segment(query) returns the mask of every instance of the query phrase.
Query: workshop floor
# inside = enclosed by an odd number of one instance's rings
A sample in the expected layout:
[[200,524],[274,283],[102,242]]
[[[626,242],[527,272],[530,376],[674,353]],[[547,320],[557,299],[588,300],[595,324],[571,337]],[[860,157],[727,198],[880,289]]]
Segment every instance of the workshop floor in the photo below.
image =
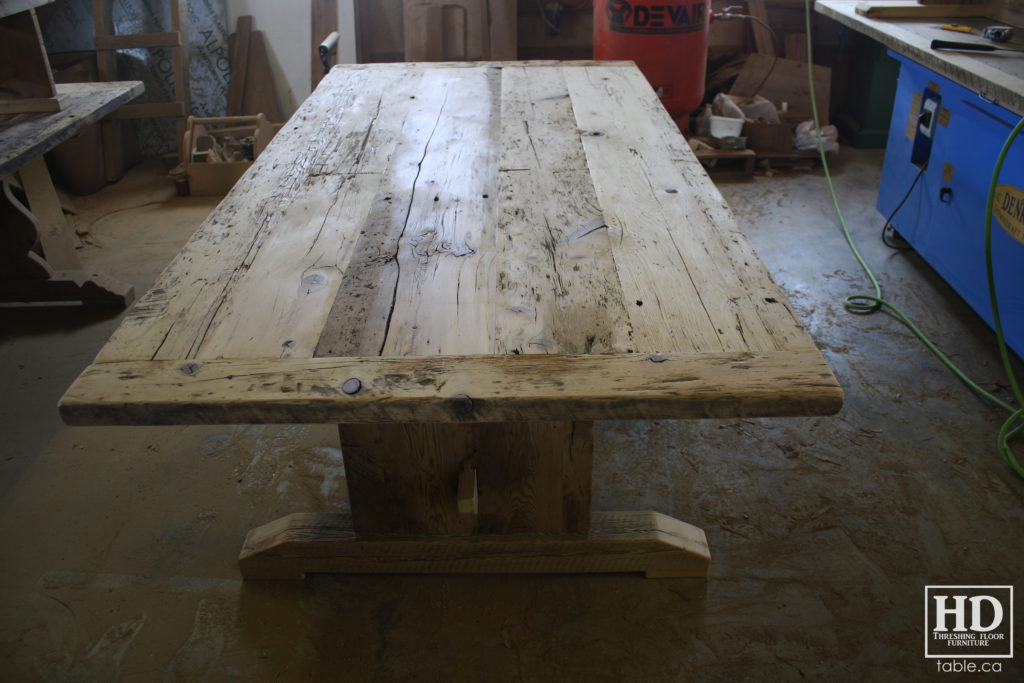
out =
[[[332,426],[140,428],[67,428],[56,415],[56,401],[117,325],[117,315],[70,309],[0,308],[0,537],[6,539],[0,563],[0,677],[4,680],[372,680],[517,681],[846,680],[897,681],[937,677],[934,661],[922,657],[924,584],[1012,584],[1024,565],[1024,484],[1000,459],[993,446],[1003,415],[976,398],[885,313],[859,317],[843,311],[841,297],[868,289],[838,230],[820,171],[796,171],[721,187],[754,245],[817,341],[846,391],[846,407],[833,418],[598,423],[594,509],[654,509],[705,528],[713,552],[711,577],[704,580],[648,580],[632,576],[447,577],[397,576],[318,577],[290,585],[242,584],[235,562],[245,530],[290,512],[327,510],[346,505],[345,470]],[[839,195],[856,238],[889,294],[983,386],[1008,396],[991,332],[915,254],[891,252],[879,242],[881,219],[874,210],[882,153],[844,149],[835,170]],[[100,194],[78,200],[83,262],[145,290],[216,202],[175,196],[157,165],[145,165]],[[1005,680],[1024,680],[1020,657],[1004,663]]]

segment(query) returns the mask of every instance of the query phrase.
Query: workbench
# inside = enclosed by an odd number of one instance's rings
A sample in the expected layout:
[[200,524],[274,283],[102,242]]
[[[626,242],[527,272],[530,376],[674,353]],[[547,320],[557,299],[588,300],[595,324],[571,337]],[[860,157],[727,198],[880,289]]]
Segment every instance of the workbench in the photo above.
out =
[[[32,302],[37,301],[79,301],[88,306],[125,308],[134,298],[133,286],[102,274],[83,270],[75,250],[75,240],[66,221],[43,155],[87,126],[100,120],[144,91],[143,83],[136,81],[122,82],[59,84],[55,88],[62,107],[59,112],[38,114],[19,114],[0,117],[0,176],[7,202],[3,204],[4,229],[0,233],[0,301]],[[28,201],[27,208],[11,193],[8,175],[17,172]],[[38,241],[43,255],[33,250]]]
[[[816,0],[814,7],[816,11],[874,39],[896,52],[973,92],[989,102],[1014,112],[1018,116],[1024,116],[1024,57],[1010,53],[977,53],[930,49],[931,40],[988,43],[980,35],[985,26],[1003,24],[1015,26],[1015,43],[1006,43],[1007,47],[1024,48],[1019,41],[1024,40],[1024,13],[1019,2],[994,2],[958,5],[870,2],[855,0]],[[974,34],[970,35],[941,29],[945,23],[973,27]],[[858,6],[879,8],[878,16],[874,18],[857,12]]]
[[710,557],[703,530],[653,511],[591,512],[592,421],[832,414],[843,405],[840,386],[648,83],[631,62],[360,64],[334,68],[181,251],[59,402],[68,425],[263,423],[338,423],[351,513],[303,510],[250,531],[239,560],[246,579],[299,578],[311,572],[640,572],[650,576],[706,576]]
[[[990,325],[994,325],[985,254],[985,216],[990,178],[1007,137],[1024,112],[1024,52],[972,53],[930,49],[932,39],[993,45],[983,37],[982,29],[995,24],[1015,26],[1015,41],[1001,45],[1024,50],[1021,3],[992,1],[984,4],[949,5],[892,3],[860,3],[844,0],[819,0],[814,7],[824,14],[885,44],[900,66],[877,205],[901,237]],[[997,182],[991,238],[992,267],[1003,332],[1009,347],[1024,355],[1024,216],[1012,209],[1024,201],[1024,138],[1018,138],[1009,151]],[[969,34],[941,28],[943,24],[972,28]],[[862,13],[879,13],[876,19]]]

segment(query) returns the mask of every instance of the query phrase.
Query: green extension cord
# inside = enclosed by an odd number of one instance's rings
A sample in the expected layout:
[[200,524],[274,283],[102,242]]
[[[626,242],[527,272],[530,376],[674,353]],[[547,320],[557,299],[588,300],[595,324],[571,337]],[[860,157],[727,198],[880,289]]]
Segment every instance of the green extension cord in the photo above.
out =
[[[998,436],[998,450],[1004,460],[1020,477],[1024,478],[1024,470],[1010,450],[1009,441],[1024,428],[1024,408],[1016,408],[983,389],[954,364],[902,311],[882,296],[882,289],[876,277],[863,258],[854,242],[841,211],[825,154],[820,133],[818,133],[818,148],[823,169],[836,213],[850,249],[874,288],[874,294],[852,294],[843,300],[844,307],[852,313],[867,314],[886,308],[905,325],[962,381],[984,398],[1012,414],[1003,424]],[[991,239],[994,197],[1000,171],[1013,142],[1024,128],[1024,117],[1013,129],[1006,140],[997,159],[990,181],[985,214],[985,241],[988,284],[996,334],[1001,357],[1018,405],[1024,407],[1024,397],[1013,372],[998,309],[992,259]],[[805,0],[805,25],[807,40],[808,79],[812,111],[816,132],[821,130],[815,97],[812,68],[811,0]]]

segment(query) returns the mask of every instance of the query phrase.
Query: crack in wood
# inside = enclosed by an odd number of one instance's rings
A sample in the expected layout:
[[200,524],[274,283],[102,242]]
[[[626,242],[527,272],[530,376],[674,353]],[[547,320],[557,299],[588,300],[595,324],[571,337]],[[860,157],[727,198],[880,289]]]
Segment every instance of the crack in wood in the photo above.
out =
[[[423,163],[429,151],[430,145],[443,116],[448,98],[447,90],[431,132],[424,147],[422,155],[417,165],[417,171],[413,180],[408,202],[405,211],[405,218],[401,232],[396,243],[396,248],[401,242],[408,228],[413,203],[416,193],[417,185],[422,169]],[[381,341],[378,355],[383,355],[392,322],[399,285],[401,281],[401,261],[396,258],[395,263],[397,271],[394,287]]]

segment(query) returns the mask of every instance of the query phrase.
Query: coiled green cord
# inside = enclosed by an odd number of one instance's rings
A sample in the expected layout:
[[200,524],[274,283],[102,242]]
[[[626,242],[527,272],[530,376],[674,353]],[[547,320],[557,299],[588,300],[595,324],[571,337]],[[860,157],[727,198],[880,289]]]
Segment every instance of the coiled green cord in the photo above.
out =
[[[985,243],[986,265],[989,292],[993,315],[993,320],[1000,352],[1006,374],[1010,382],[1018,406],[1024,406],[1024,398],[1012,368],[997,302],[992,253],[992,230],[993,208],[998,180],[1004,161],[1014,141],[1024,127],[1023,117],[1013,129],[1004,143],[996,162],[990,181],[986,204],[985,225]],[[1024,472],[1010,449],[1009,440],[1024,428],[1024,407],[1012,411],[1011,415],[1004,423],[999,433],[998,444],[999,451],[1004,460],[1013,467],[1020,476],[1024,477]]]
[[[1016,408],[983,389],[954,364],[899,308],[883,298],[881,285],[857,248],[841,211],[824,150],[820,131],[817,135],[819,154],[830,194],[847,244],[874,288],[874,294],[853,294],[843,299],[844,308],[853,313],[867,314],[886,309],[913,332],[956,376],[978,394],[1011,414],[1001,427],[998,437],[998,449],[1001,457],[1024,479],[1024,471],[1010,449],[1009,441],[1024,428],[1024,408]],[[991,251],[991,228],[995,191],[1000,171],[1012,144],[1024,126],[1023,117],[1007,138],[998,157],[991,177],[985,215],[985,240],[988,283],[996,334],[1004,367],[1018,405],[1024,406],[1024,397],[1013,373],[998,311]],[[811,0],[805,0],[805,23],[808,67],[807,71],[813,119],[816,131],[821,129],[815,97],[812,64]]]

